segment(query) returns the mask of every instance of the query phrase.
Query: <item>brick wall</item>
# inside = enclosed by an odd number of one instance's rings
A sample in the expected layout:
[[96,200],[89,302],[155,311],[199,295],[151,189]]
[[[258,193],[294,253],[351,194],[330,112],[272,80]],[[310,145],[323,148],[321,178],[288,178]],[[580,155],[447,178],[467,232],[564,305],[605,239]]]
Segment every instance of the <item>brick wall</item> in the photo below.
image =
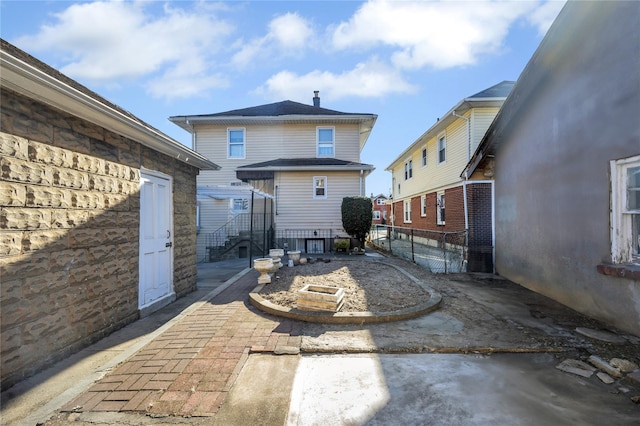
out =
[[138,318],[139,179],[141,166],[173,176],[175,253],[174,286],[178,297],[194,290],[196,285],[195,219],[196,169],[112,132],[7,90],[1,90],[0,156],[0,209],[1,350],[3,389]]
[[404,201],[395,202],[392,207],[395,211],[395,226],[419,229],[432,230],[444,232],[464,231],[465,227],[464,214],[463,190],[461,186],[445,190],[445,225],[437,225],[436,196],[435,192],[426,194],[426,215],[421,217],[421,196],[412,197],[411,202],[411,223],[404,223]]
[[469,245],[468,270],[476,272],[493,272],[492,208],[492,183],[475,183],[471,182],[467,187],[468,204],[469,226]]

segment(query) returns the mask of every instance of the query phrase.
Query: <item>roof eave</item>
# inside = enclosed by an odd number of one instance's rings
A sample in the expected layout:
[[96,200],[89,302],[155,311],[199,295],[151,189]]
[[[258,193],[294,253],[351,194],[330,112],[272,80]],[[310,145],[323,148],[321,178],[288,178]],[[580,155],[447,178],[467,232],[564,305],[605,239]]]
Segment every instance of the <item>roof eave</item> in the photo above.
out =
[[247,171],[266,171],[283,172],[306,171],[341,171],[350,170],[354,171],[367,170],[372,171],[376,169],[373,165],[365,164],[360,165],[329,165],[321,166],[323,165],[303,166],[279,166],[257,167],[244,167],[238,170]]
[[1,86],[61,110],[122,135],[162,153],[200,169],[211,170],[217,170],[221,168],[203,156],[164,134],[129,117],[113,108],[70,86],[17,58],[5,51],[0,51],[0,64],[2,71],[0,78]]
[[407,148],[390,164],[385,169],[385,171],[392,171],[398,164],[403,163],[408,154],[414,151],[418,145],[423,144],[425,140],[430,139],[447,128],[446,127],[458,118],[453,113],[461,115],[473,108],[492,107],[496,107],[500,108],[506,99],[506,97],[494,97],[490,98],[466,98],[459,102],[452,108],[430,128],[426,131]]

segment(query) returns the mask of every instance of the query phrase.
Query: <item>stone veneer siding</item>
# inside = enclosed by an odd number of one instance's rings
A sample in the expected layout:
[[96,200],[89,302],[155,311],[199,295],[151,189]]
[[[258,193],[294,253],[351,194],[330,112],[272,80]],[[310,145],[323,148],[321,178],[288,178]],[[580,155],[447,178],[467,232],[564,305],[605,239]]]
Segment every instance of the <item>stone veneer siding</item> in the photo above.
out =
[[178,297],[195,290],[197,277],[196,258],[196,177],[198,170],[122,136],[3,88],[1,93],[0,158],[0,199],[1,377],[3,389],[109,334],[138,318],[139,181],[141,166],[173,176],[174,233],[174,289]]

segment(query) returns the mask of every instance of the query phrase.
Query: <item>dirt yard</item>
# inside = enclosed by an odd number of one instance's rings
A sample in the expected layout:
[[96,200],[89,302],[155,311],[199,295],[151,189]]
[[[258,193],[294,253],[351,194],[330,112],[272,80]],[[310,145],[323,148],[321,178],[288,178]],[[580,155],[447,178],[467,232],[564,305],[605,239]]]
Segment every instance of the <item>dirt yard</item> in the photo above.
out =
[[283,266],[276,274],[272,274],[272,283],[267,285],[260,293],[263,297],[271,302],[281,306],[292,308],[296,308],[296,292],[308,284],[341,287],[345,290],[343,312],[388,312],[415,306],[429,300],[429,294],[396,269],[380,262],[374,262],[362,260],[333,260],[327,263],[319,261],[313,264],[298,265],[294,267]]

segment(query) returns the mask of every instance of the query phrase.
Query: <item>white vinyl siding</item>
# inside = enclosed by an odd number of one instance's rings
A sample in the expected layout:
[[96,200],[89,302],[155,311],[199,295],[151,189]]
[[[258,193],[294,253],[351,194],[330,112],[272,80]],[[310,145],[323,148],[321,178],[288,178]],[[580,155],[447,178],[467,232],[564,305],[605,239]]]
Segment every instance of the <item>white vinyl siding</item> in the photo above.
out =
[[487,107],[485,108],[477,108],[473,109],[473,113],[471,116],[471,131],[472,135],[471,140],[471,147],[470,152],[472,156],[499,110],[497,107]]
[[314,229],[330,229],[334,232],[342,231],[341,205],[344,197],[360,195],[360,181],[359,172],[326,172],[327,192],[327,199],[314,199],[311,186],[317,173],[309,172],[286,172],[276,173],[275,183],[278,187],[278,213],[275,218],[276,229],[283,230],[301,229],[305,230]]

